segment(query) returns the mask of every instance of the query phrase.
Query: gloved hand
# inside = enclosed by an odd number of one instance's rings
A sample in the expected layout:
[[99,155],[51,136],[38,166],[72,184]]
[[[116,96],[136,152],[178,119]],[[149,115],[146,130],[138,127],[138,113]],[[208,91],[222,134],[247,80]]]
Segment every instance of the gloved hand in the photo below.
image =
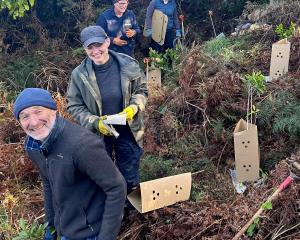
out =
[[146,35],[145,33],[146,37],[151,37],[152,35],[152,29],[146,29]]
[[98,123],[98,126],[100,133],[106,136],[112,136],[112,133],[108,130],[103,122],[104,119],[105,121],[106,117],[107,116],[101,116]]
[[57,234],[54,228],[52,227],[48,227],[50,226],[46,227],[44,235],[44,240],[56,240],[57,238]]
[[123,110],[120,114],[126,114],[126,120],[132,120],[136,113],[137,113],[138,109],[139,108],[135,105],[134,104],[130,105]]
[[182,34],[180,29],[177,29],[176,32],[176,38],[178,38],[182,37]]

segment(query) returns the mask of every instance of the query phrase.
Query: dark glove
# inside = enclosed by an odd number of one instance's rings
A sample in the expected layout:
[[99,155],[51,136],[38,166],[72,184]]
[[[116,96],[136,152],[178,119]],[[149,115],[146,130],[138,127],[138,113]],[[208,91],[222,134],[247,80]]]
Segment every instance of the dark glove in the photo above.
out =
[[44,240],[57,240],[57,234],[54,228],[55,227],[46,227],[44,235]]

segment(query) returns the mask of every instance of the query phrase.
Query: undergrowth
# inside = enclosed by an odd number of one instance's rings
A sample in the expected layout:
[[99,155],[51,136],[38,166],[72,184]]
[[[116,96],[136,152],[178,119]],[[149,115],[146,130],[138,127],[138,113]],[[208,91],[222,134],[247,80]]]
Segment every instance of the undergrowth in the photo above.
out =
[[300,131],[300,110],[299,99],[294,96],[290,93],[285,91],[281,91],[274,95],[270,95],[266,100],[261,103],[259,107],[261,111],[257,115],[260,126],[261,125],[269,128],[272,133],[279,135],[283,134],[288,136],[291,138],[295,138],[299,137]]
[[36,84],[34,82],[35,74],[40,68],[41,64],[41,60],[39,56],[35,54],[31,54],[23,57],[17,58],[13,60],[12,60],[8,63],[0,68],[0,82],[5,82],[9,90],[13,90],[17,91],[27,87],[32,87]]

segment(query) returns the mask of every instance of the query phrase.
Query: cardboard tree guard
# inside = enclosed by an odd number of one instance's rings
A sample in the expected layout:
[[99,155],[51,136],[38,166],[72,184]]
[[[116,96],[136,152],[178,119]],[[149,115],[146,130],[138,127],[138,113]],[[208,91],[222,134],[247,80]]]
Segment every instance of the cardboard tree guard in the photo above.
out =
[[128,195],[128,199],[133,206],[141,213],[148,212],[160,208],[171,205],[177,202],[182,201],[188,200],[190,196],[192,179],[190,173],[183,174],[167,177],[145,182],[142,182],[138,188]]
[[[162,45],[164,44],[166,31],[167,29],[168,19],[167,15],[163,14],[164,13],[158,10],[154,10],[152,17],[152,39],[160,45]],[[145,31],[147,28],[146,23],[145,22],[144,35],[145,37],[146,35]]]
[[238,182],[251,181],[256,181],[259,177],[260,162],[259,155],[259,148],[258,141],[257,126],[253,124],[247,123],[245,120],[241,119],[237,124],[234,131],[234,139],[235,161],[237,177]]
[[148,75],[148,88],[152,89],[153,88],[161,88],[161,71],[160,69],[155,67],[151,67],[149,70]]
[[270,69],[270,76],[271,80],[274,79],[281,77],[284,74],[288,72],[289,63],[290,51],[290,42],[286,39],[284,39],[277,42],[272,45],[272,51]]

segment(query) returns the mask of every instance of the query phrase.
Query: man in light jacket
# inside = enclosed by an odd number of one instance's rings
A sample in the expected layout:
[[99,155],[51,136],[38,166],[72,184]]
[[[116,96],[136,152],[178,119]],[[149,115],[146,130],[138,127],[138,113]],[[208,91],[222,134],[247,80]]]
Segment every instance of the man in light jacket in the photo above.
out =
[[[131,192],[140,182],[139,167],[140,160],[142,153],[142,148],[144,129],[143,117],[148,94],[146,78],[137,61],[129,56],[109,50],[110,39],[105,32],[100,26],[90,26],[83,29],[81,33],[81,40],[87,56],[78,67],[73,70],[68,88],[67,95],[68,104],[67,108],[71,115],[83,126],[98,134],[100,138],[104,138],[106,149],[111,158],[114,154],[117,166],[127,182],[127,193]],[[111,135],[111,133],[106,127],[103,121],[107,115],[120,114],[126,114],[126,125],[114,125],[115,130],[120,134],[117,138]]]

